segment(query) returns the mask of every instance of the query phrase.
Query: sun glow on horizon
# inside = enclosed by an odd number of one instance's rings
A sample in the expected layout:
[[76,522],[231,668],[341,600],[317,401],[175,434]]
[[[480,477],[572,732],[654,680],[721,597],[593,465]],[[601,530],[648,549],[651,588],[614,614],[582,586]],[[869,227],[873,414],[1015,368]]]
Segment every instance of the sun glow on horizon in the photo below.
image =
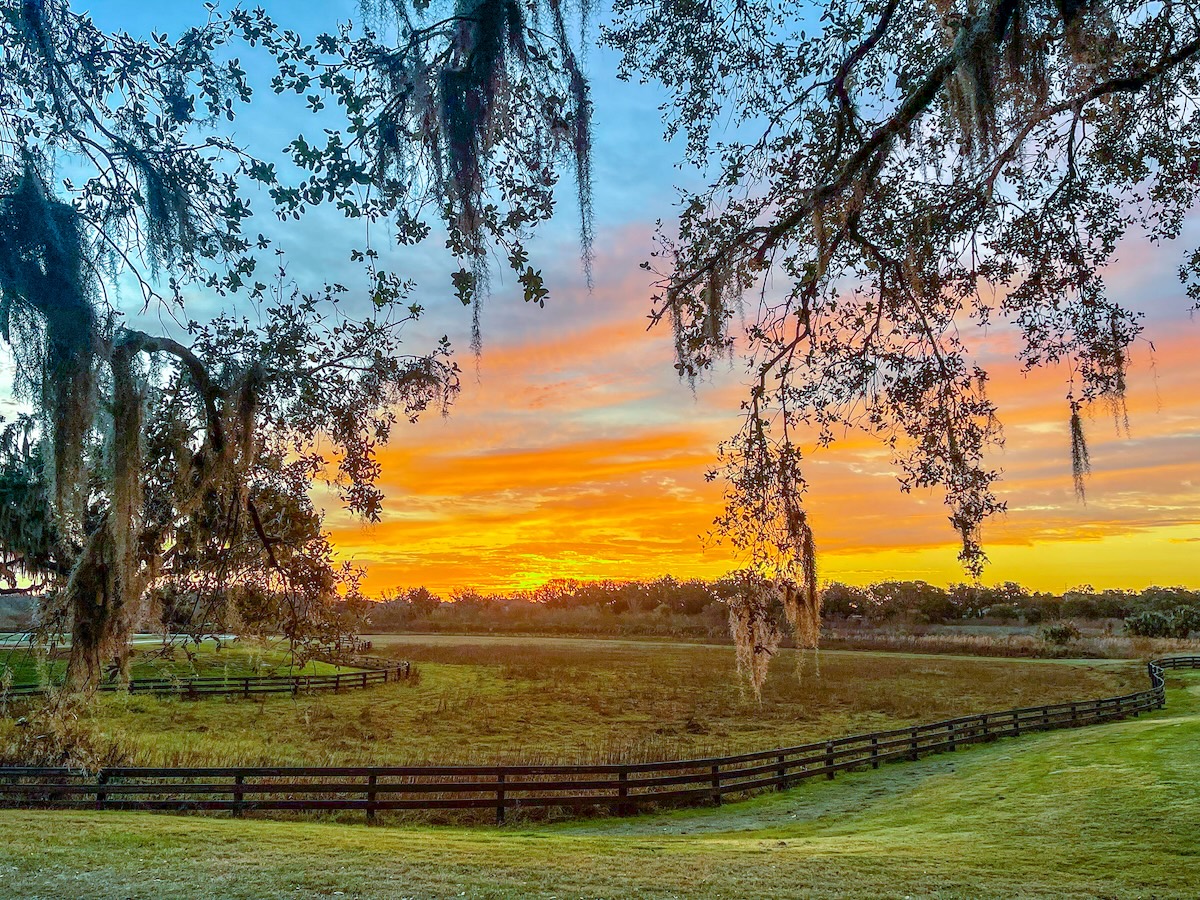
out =
[[[616,235],[593,295],[564,293],[543,311],[496,303],[485,312],[484,332],[496,331],[479,361],[479,378],[466,377],[452,415],[400,428],[379,455],[387,501],[382,522],[366,528],[333,514],[329,522],[339,551],[367,567],[366,590],[373,594],[421,584],[445,596],[457,588],[502,591],[530,589],[560,577],[580,580],[715,577],[740,565],[726,547],[704,544],[721,504],[721,485],[704,481],[718,442],[736,429],[743,389],[736,365],[691,390],[675,378],[669,334],[644,330],[646,289],[629,260],[644,231]],[[1151,323],[1131,362],[1128,397],[1129,435],[1100,408],[1088,426],[1092,463],[1086,503],[1074,498],[1062,370],[1018,371],[1005,332],[996,332],[978,350],[994,376],[990,386],[1004,424],[1006,444],[993,455],[1008,513],[984,524],[986,583],[1016,581],[1033,589],[1059,591],[1079,584],[1139,589],[1154,584],[1200,587],[1200,398],[1193,369],[1200,325],[1178,313]],[[808,454],[808,505],[816,533],[821,578],[859,584],[899,577],[944,584],[968,580],[956,559],[958,549],[939,494],[900,494],[885,448],[869,435],[853,432],[829,448]],[[1186,300],[1169,300],[1182,311]]]

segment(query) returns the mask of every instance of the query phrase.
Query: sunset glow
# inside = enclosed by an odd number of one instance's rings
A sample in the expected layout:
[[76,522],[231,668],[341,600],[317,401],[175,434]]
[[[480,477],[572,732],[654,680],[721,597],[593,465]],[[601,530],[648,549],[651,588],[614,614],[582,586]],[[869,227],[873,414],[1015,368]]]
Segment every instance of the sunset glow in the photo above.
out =
[[[380,456],[388,498],[385,519],[371,528],[333,517],[338,548],[367,568],[370,593],[422,584],[445,595],[462,586],[493,590],[532,588],[552,578],[625,579],[719,575],[738,564],[726,548],[703,541],[720,506],[720,484],[704,482],[718,442],[737,426],[741,370],[736,362],[693,392],[676,378],[666,329],[645,330],[649,290],[636,265],[649,240],[644,227],[611,234],[597,268],[602,275],[594,291],[560,289],[546,309],[522,308],[497,297],[485,311],[485,349],[477,364],[465,357],[462,395],[449,416],[401,428]],[[1072,486],[1063,371],[1020,373],[1011,359],[1012,344],[999,332],[979,352],[993,373],[991,392],[1003,416],[1005,446],[994,455],[1009,513],[985,526],[989,581],[1015,580],[1036,589],[1061,590],[1078,584],[1138,588],[1152,583],[1200,585],[1200,393],[1194,367],[1200,324],[1189,319],[1181,289],[1171,280],[1169,251],[1131,271],[1118,262],[1110,275],[1123,290],[1163,290],[1162,296],[1148,298],[1147,340],[1139,343],[1129,374],[1128,435],[1109,409],[1095,409],[1088,427],[1093,469],[1084,503],[1075,498]],[[965,579],[939,495],[901,495],[884,448],[870,435],[850,433],[843,441],[809,456],[810,495],[823,578],[865,583],[890,578],[916,578],[943,584]]]

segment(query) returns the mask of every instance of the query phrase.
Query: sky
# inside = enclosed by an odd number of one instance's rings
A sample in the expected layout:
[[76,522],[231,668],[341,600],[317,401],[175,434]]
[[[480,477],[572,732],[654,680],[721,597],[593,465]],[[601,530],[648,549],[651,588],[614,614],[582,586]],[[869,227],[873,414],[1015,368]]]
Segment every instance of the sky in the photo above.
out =
[[[594,190],[596,199],[595,284],[589,292],[578,264],[577,210],[564,190],[560,213],[533,245],[534,263],[545,270],[551,297],[544,309],[522,303],[510,279],[498,281],[482,313],[483,353],[477,361],[469,353],[469,316],[448,297],[446,258],[426,249],[400,260],[428,292],[429,315],[408,335],[416,348],[446,332],[458,349],[463,391],[446,419],[431,414],[415,425],[399,427],[379,456],[387,499],[381,522],[370,526],[351,520],[328,498],[328,524],[340,553],[364,566],[369,594],[422,585],[445,595],[464,587],[499,591],[534,587],[552,578],[714,577],[739,564],[726,549],[703,539],[720,509],[720,484],[704,481],[717,445],[738,426],[743,373],[735,362],[693,388],[677,380],[666,327],[648,331],[649,277],[637,265],[650,254],[654,220],[670,218],[676,185],[696,183],[697,175],[677,167],[681,149],[662,140],[654,88],[617,81],[613,55],[594,48],[587,55],[595,105]],[[992,461],[1005,471],[999,490],[1009,512],[985,524],[986,582],[1017,581],[1035,589],[1060,591],[1075,585],[1134,588],[1157,584],[1200,585],[1200,320],[1193,319],[1174,271],[1189,247],[1200,243],[1200,221],[1178,243],[1158,247],[1126,242],[1106,275],[1115,295],[1146,313],[1146,333],[1134,350],[1129,381],[1129,433],[1123,434],[1107,410],[1096,409],[1089,424],[1093,471],[1083,504],[1073,494],[1064,371],[1019,372],[1003,330],[978,346],[993,375],[991,394],[1000,407],[1006,441]],[[891,578],[917,578],[940,584],[965,580],[941,498],[933,493],[901,495],[886,451],[868,435],[853,434],[808,456],[810,510],[823,578],[861,584]],[[323,238],[322,229],[350,226],[319,219],[284,237],[297,277],[336,280],[347,263]],[[191,0],[169,6],[96,0],[90,8],[103,28],[177,30],[192,19]],[[355,15],[357,2],[275,4],[281,18],[309,33]],[[250,117],[238,126],[249,141],[291,138],[287,116]]]

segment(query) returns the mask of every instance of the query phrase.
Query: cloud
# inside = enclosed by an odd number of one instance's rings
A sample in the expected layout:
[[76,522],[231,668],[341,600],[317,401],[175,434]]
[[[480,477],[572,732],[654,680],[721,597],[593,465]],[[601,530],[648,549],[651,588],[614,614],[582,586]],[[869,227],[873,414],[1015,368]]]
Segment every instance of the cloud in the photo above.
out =
[[[550,577],[651,577],[669,571],[678,575],[715,575],[735,563],[727,550],[701,546],[720,505],[720,486],[703,481],[718,442],[737,426],[742,389],[736,371],[722,373],[694,393],[674,377],[669,340],[644,330],[644,287],[629,277],[599,286],[595,295],[566,296],[531,327],[515,327],[513,314],[484,351],[479,381],[469,378],[452,417],[403,430],[380,457],[389,498],[385,522],[366,533],[339,522],[337,544],[369,565],[372,588],[423,583],[440,590],[469,585],[497,589],[535,584]],[[1097,409],[1088,426],[1093,464],[1086,505],[1077,501],[1072,488],[1063,372],[1050,369],[1023,374],[989,343],[993,395],[1004,417],[1007,440],[991,461],[1005,471],[999,489],[1010,511],[985,526],[985,540],[996,562],[988,576],[1041,583],[1064,579],[1089,552],[1104,556],[1097,569],[1108,572],[1124,546],[1153,556],[1164,580],[1194,578],[1184,566],[1178,531],[1200,523],[1200,492],[1193,486],[1200,449],[1200,403],[1190,388],[1197,328],[1184,321],[1155,337],[1156,352],[1135,355],[1128,391],[1129,436],[1119,434],[1108,411]],[[886,449],[872,436],[852,431],[833,447],[808,454],[809,504],[826,573],[861,581],[904,572],[943,581],[962,577],[946,511],[937,492],[900,494]],[[636,244],[627,234],[613,244]]]

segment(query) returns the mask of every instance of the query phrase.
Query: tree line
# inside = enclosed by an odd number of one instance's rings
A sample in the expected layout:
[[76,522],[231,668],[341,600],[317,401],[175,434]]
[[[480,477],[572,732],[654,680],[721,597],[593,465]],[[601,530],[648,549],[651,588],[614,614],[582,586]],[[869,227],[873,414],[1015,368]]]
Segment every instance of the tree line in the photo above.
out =
[[[682,580],[667,576],[652,580],[636,581],[555,579],[536,589],[490,594],[472,589],[456,589],[445,598],[425,587],[398,590],[377,603],[361,602],[357,610],[366,628],[403,631],[534,631],[588,634],[634,634],[726,638],[729,632],[730,601],[740,596],[736,578]],[[1200,629],[1200,589],[1154,586],[1138,591],[1077,586],[1060,594],[1030,590],[1012,581],[990,586],[962,583],[945,588],[917,581],[883,581],[863,587],[831,582],[822,587],[823,618],[828,622],[939,624],[956,623],[1044,625],[1061,620],[1123,620],[1129,633],[1140,636],[1183,637]],[[770,614],[781,622],[784,612],[780,604]]]

